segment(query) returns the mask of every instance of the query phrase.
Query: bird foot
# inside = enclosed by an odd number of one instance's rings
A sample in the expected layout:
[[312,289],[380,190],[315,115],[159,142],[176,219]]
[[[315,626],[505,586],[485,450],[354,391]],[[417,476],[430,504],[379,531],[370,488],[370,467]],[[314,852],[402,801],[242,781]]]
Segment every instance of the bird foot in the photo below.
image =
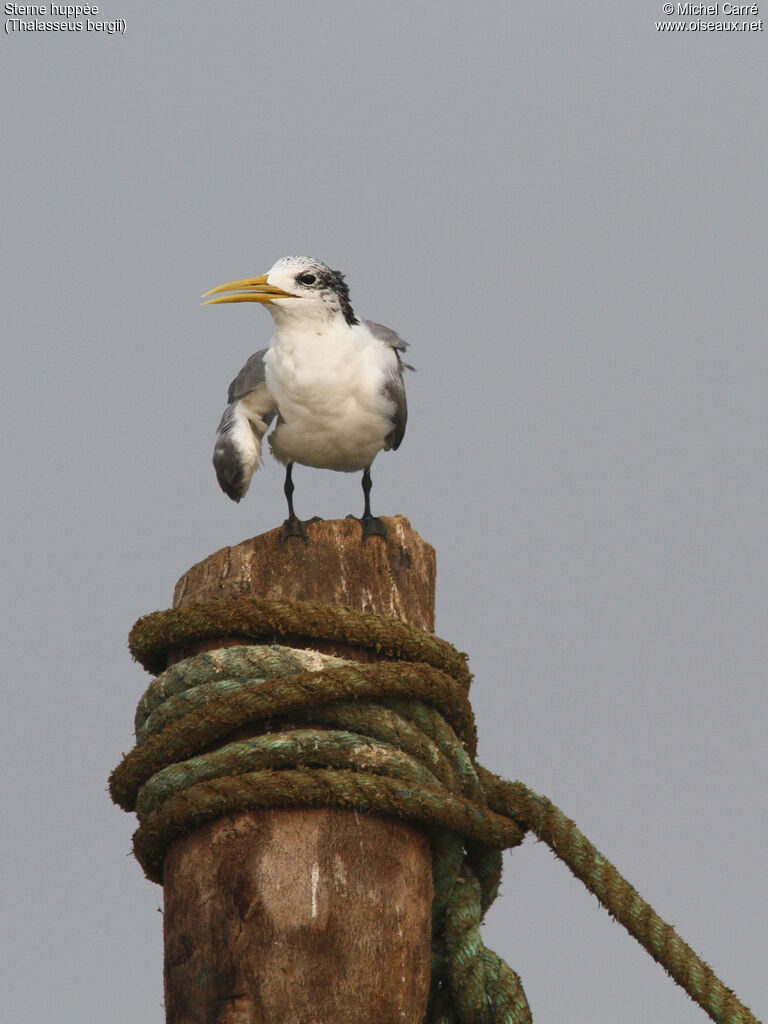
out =
[[363,534],[363,543],[366,543],[370,536],[380,536],[386,541],[388,538],[386,527],[380,518],[371,515],[365,516],[359,518],[351,514],[345,518],[355,520],[361,523]]
[[299,537],[308,545],[309,539],[305,526],[324,521],[320,517],[313,517],[303,522],[295,516],[291,516],[282,523],[281,532],[281,543],[285,542],[288,537]]

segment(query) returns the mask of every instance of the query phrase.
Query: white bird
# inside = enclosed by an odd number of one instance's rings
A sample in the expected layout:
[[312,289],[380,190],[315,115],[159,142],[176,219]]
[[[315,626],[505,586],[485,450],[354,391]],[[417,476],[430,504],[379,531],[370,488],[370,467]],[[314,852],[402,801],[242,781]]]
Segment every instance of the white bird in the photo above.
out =
[[387,536],[384,524],[370,513],[371,463],[380,450],[398,449],[405,431],[407,411],[402,369],[413,369],[400,358],[408,344],[387,326],[357,319],[350,303],[349,290],[342,274],[314,258],[292,256],[279,259],[267,274],[226,284],[205,293],[218,296],[205,304],[253,301],[265,304],[276,325],[269,346],[251,356],[229,387],[228,402],[219,425],[213,461],[220,487],[233,501],[241,501],[261,460],[262,439],[276,415],[278,421],[268,439],[273,456],[286,466],[285,491],[289,515],[282,527],[282,537],[299,536],[308,541],[305,525],[294,513],[292,471],[294,463],[345,472],[363,471],[364,512],[361,518],[364,542],[372,535]]

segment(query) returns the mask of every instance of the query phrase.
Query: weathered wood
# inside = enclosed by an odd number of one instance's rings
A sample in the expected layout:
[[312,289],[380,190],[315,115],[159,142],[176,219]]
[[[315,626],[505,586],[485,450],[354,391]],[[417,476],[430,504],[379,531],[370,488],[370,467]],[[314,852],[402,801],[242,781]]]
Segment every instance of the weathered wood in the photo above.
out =
[[[421,828],[395,819],[326,808],[235,813],[202,827],[176,843],[167,854],[164,873],[166,1021],[171,1024],[421,1024],[429,983],[432,885],[430,846]],[[310,545],[294,538],[281,545],[277,530],[221,550],[189,570],[177,584],[173,605],[240,595],[318,601],[378,612],[433,630],[435,554],[401,516],[386,520],[390,542],[374,537],[363,546],[359,522],[341,520],[309,526]],[[340,653],[368,661],[367,652],[345,647]]]
[[312,524],[307,528],[311,543],[307,545],[294,537],[282,545],[279,529],[244,541],[236,546],[223,548],[192,567],[178,581],[174,594],[174,607],[180,607],[192,600],[201,601],[224,597],[255,595],[269,599],[310,600],[375,612],[410,622],[425,630],[434,631],[435,577],[435,551],[412,529],[406,517],[382,517],[389,534],[388,544],[378,541],[361,544],[361,524],[352,520],[337,520]]

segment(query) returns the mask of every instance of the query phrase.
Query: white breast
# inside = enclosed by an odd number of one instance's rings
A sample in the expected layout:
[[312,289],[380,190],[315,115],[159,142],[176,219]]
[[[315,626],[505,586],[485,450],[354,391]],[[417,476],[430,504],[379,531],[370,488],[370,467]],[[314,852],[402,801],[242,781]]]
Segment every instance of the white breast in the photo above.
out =
[[279,410],[279,423],[269,439],[273,454],[282,462],[296,462],[308,466],[351,472],[365,469],[382,448],[391,429],[394,404],[383,392],[388,373],[396,371],[396,353],[372,336],[364,325],[347,326],[336,323],[325,333],[279,330],[265,356],[266,382]]

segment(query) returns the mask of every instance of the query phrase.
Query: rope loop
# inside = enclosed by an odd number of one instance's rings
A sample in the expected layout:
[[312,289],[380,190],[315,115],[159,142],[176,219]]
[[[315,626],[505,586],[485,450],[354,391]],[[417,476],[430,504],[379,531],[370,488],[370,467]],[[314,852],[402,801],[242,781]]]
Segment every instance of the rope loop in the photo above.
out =
[[[391,815],[422,823],[429,831],[433,858],[433,972],[425,1024],[530,1024],[531,1014],[518,976],[481,942],[480,925],[501,884],[501,851],[519,845],[529,830],[545,843],[717,1024],[759,1024],[753,1015],[556,806],[518,782],[507,782],[476,763],[477,736],[468,694],[471,678],[464,655],[441,639],[390,618],[312,603],[239,598],[190,605],[145,616],[132,628],[129,649],[148,670],[158,673],[138,703],[135,722],[137,744],[110,775],[112,800],[139,817],[133,851],[150,880],[162,882],[165,852],[176,840],[205,822],[234,812],[270,807],[330,806]],[[336,642],[375,651],[380,660],[367,664],[280,644],[300,639]],[[166,668],[168,654],[201,642],[230,641],[246,642],[197,654]],[[246,725],[251,736],[233,739],[232,734]]]

